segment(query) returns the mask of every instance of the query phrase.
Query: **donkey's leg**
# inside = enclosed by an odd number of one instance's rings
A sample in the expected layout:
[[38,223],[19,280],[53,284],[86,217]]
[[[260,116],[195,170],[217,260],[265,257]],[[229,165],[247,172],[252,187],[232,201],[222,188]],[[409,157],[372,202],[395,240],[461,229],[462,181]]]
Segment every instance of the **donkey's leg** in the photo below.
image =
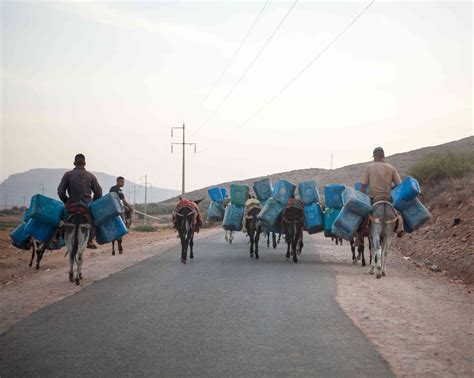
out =
[[382,226],[381,224],[373,223],[371,227],[371,232],[372,238],[374,245],[375,251],[374,262],[372,266],[371,272],[373,272],[373,267],[377,267],[376,277],[379,278],[381,277],[381,261],[382,249],[380,237],[381,237],[382,230]]
[[194,231],[191,230],[190,232],[191,234],[189,241],[190,251],[190,259],[194,259],[193,248],[194,243],[193,241],[194,235]]
[[77,233],[77,248],[76,259],[77,269],[75,281],[76,285],[79,285],[80,279],[82,279],[82,275],[81,271],[83,260],[83,254],[89,239],[89,233],[90,231],[88,227],[83,225],[76,225],[79,229]]
[[64,235],[65,242],[68,253],[69,271],[69,280],[70,282],[74,282],[73,275],[74,257],[73,259],[74,247],[74,237],[75,233],[74,228],[67,228]]
[[270,232],[266,232],[267,242],[267,248],[271,247],[270,246]]
[[47,246],[48,245],[44,244],[40,248],[36,250],[36,270],[39,270],[40,266],[40,263],[42,259]]
[[356,241],[355,237],[350,240],[350,244],[352,255],[352,263],[355,265],[357,265],[357,259],[355,255],[356,245]]
[[259,259],[259,251],[258,249],[259,245],[259,241],[261,233],[261,230],[259,226],[258,225],[255,234],[255,242],[254,240],[255,246],[255,259]]
[[394,232],[395,226],[396,225],[389,224],[391,225],[386,225],[384,228],[384,241],[382,251],[382,276],[386,276],[386,263],[389,247],[390,249],[391,240]]
[[249,238],[250,246],[250,257],[253,257],[254,255],[254,232],[253,228],[247,229]]
[[118,246],[119,254],[122,254],[123,252],[122,242],[122,238],[119,238],[117,241]]
[[112,254],[114,257],[115,253],[115,241],[112,241]]
[[366,266],[365,256],[364,254],[365,246],[364,244],[360,244],[358,248],[358,253],[359,257],[358,258],[359,260],[361,256],[362,261],[362,265],[363,267]]

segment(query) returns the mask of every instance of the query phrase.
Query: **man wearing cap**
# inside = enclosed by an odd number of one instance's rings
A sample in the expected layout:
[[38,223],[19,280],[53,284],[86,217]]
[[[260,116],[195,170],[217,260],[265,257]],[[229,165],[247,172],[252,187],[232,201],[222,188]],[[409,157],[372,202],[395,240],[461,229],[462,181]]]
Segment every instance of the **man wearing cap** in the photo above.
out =
[[[367,186],[369,189],[368,194],[372,203],[380,201],[385,201],[392,202],[391,196],[391,192],[393,188],[401,183],[400,177],[396,169],[385,160],[384,148],[378,147],[373,150],[374,162],[368,165],[364,170],[361,181],[361,192],[365,193]],[[399,238],[403,233],[403,222],[399,222],[399,226],[397,231]]]
[[368,165],[364,170],[361,181],[361,192],[364,194],[368,185],[369,190],[368,194],[372,201],[372,203],[383,200],[391,202],[391,190],[396,186],[400,184],[401,180],[399,175],[396,169],[386,161],[384,151],[380,146],[374,149],[373,154],[374,162]]

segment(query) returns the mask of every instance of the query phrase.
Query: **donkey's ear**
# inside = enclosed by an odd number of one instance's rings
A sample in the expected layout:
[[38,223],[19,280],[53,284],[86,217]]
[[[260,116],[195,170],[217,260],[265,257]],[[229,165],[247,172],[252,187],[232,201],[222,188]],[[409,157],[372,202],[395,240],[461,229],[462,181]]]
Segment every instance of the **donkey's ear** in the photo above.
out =
[[198,204],[204,200],[204,198],[201,199],[193,201],[195,204]]

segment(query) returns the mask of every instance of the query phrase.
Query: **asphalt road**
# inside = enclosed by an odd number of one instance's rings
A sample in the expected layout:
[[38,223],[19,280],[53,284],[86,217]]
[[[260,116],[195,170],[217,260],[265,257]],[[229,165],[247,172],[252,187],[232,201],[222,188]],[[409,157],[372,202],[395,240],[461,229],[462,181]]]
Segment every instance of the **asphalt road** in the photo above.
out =
[[[281,376],[360,377],[364,376],[381,377],[392,375],[387,364],[373,346],[338,306],[335,300],[336,288],[334,273],[329,265],[320,263],[316,247],[306,238],[306,244],[298,264],[285,261],[283,244],[275,250],[262,247],[259,261],[250,259],[244,235],[238,235],[232,245],[226,244],[221,234],[196,242],[195,260],[180,264],[180,253],[177,248],[128,268],[88,287],[77,294],[42,309],[14,326],[0,338],[0,377],[27,376],[98,376],[148,376],[171,377],[193,376],[232,377]],[[87,259],[83,267],[83,275],[87,278]]]

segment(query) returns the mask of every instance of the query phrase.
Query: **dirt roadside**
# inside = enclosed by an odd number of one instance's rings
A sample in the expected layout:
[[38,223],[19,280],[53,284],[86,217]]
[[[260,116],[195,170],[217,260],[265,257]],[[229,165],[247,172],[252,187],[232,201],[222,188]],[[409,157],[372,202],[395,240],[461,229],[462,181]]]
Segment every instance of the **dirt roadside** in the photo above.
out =
[[414,264],[412,260],[401,255],[395,250],[389,256],[387,264],[387,277],[378,280],[372,275],[368,275],[368,267],[352,266],[350,247],[346,241],[343,246],[335,246],[330,240],[317,235],[313,239],[322,261],[331,265],[336,270],[337,290],[337,301],[354,323],[376,346],[398,377],[444,377],[459,376],[472,377],[474,373],[474,306],[473,287],[455,282],[441,273],[434,273],[424,267]]
[[[100,246],[97,250],[86,250],[82,272],[84,277],[79,287],[67,281],[68,266],[64,248],[53,253],[47,252],[44,257],[39,271],[28,267],[30,253],[19,250],[10,245],[7,231],[1,231],[0,239],[0,334],[4,333],[15,323],[41,308],[74,294],[95,282],[105,278],[110,275],[143,260],[162,253],[179,244],[175,231],[170,229],[148,233],[132,232],[124,239],[124,255],[111,256],[111,245]],[[203,229],[200,233],[195,235],[195,241],[222,231],[219,227],[210,229]],[[179,255],[176,259],[179,263]]]

